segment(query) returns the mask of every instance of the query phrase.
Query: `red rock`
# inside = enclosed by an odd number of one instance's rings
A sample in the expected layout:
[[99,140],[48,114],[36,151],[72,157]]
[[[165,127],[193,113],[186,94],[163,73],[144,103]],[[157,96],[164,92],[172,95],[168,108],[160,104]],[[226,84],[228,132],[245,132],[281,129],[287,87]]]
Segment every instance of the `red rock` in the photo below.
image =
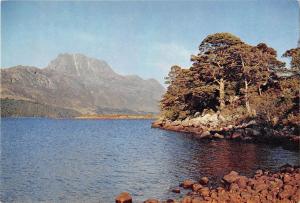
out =
[[289,198],[292,196],[293,196],[293,195],[295,191],[292,186],[288,185],[285,185],[284,188],[284,190],[277,195],[282,199]]
[[196,184],[198,183],[194,184],[193,183],[192,190],[194,191],[198,191],[202,188],[204,187],[200,184]]
[[244,176],[240,176],[238,180],[236,182],[239,187],[239,188],[243,189],[247,187],[247,185],[248,179]]
[[263,175],[263,171],[261,170],[257,170],[256,173],[256,175],[260,175],[259,176]]
[[145,201],[143,202],[145,203],[158,203],[160,202],[156,199],[149,199]]
[[243,135],[239,132],[235,132],[231,135],[231,139],[236,139],[241,137]]
[[151,126],[151,127],[155,128],[159,128],[162,127],[163,124],[162,121],[161,121],[157,120],[159,121],[154,121]]
[[283,186],[283,181],[281,179],[275,178],[275,180],[274,180],[279,188]]
[[253,187],[256,192],[259,192],[268,188],[268,185],[267,185],[263,183],[259,183],[261,182],[257,183],[258,184],[254,185],[254,187]]
[[300,202],[300,189],[298,186],[298,188],[294,194],[291,198],[294,202]]
[[196,198],[193,198],[191,203],[201,203],[205,202],[202,198],[198,197],[194,197]]
[[224,136],[220,134],[216,133],[213,135],[213,138],[222,139],[224,139]]
[[174,193],[180,193],[180,189],[178,188],[173,188],[171,191]]
[[124,192],[120,193],[115,199],[115,202],[118,203],[132,203],[132,198],[130,194],[126,192]]
[[209,180],[207,177],[202,177],[199,182],[200,182],[200,184],[204,185],[208,184]]
[[236,181],[239,177],[238,173],[234,171],[231,171],[231,172],[223,177],[223,181],[224,179],[225,183],[229,183],[230,184]]
[[292,179],[288,174],[285,174],[283,177],[283,182],[286,183],[290,182]]
[[235,183],[230,184],[230,188],[229,186],[230,191],[238,191],[239,190],[239,186]]
[[182,199],[181,203],[192,203],[192,198],[190,196],[186,196]]
[[199,193],[203,196],[208,196],[210,192],[209,188],[205,187],[201,189],[200,189]]
[[247,192],[241,192],[240,194],[243,199],[246,199],[244,200],[250,199],[251,196],[252,195]]
[[195,182],[193,180],[188,179],[184,180],[184,182],[182,183],[182,187],[186,189],[188,189],[192,188],[192,187]]

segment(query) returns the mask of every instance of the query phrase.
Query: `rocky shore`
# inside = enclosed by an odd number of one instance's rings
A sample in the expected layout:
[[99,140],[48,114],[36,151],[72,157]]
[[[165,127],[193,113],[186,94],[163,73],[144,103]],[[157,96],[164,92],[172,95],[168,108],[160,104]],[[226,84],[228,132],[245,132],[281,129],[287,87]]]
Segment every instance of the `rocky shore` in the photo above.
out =
[[299,126],[287,125],[272,125],[268,122],[262,120],[256,119],[249,119],[238,122],[231,122],[222,116],[217,114],[206,114],[206,115],[193,118],[187,118],[183,120],[179,120],[173,121],[165,119],[159,119],[153,122],[152,125],[153,128],[159,128],[178,132],[191,133],[197,138],[202,139],[226,139],[243,141],[252,142],[259,142],[279,144],[283,146],[299,149],[300,143],[300,137]]
[[[223,202],[227,202],[238,203],[243,202],[247,203],[266,202],[291,202],[296,203],[300,201],[300,168],[291,166],[287,164],[283,166],[276,172],[257,170],[254,176],[250,178],[233,171],[223,177],[221,181],[221,185],[217,187],[212,187],[207,177],[202,177],[199,181],[191,180],[184,180],[178,187],[171,190],[176,193],[180,193],[184,189],[191,190],[180,200],[169,199],[164,201],[160,201],[156,199],[149,199],[143,202],[146,203],[182,203]],[[116,197],[116,203],[132,203],[133,201],[129,193],[124,192]]]

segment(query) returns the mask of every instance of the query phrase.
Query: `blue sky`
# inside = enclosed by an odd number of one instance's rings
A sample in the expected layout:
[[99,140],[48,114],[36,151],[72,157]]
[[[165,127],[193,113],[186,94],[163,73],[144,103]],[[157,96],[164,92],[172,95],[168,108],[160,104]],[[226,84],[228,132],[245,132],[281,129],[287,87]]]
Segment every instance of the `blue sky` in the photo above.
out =
[[163,83],[163,79],[167,74],[171,65],[177,64],[186,67],[190,67],[190,54],[197,54],[197,48],[201,41],[209,34],[220,32],[230,32],[238,36],[246,42],[253,45],[264,42],[277,50],[280,57],[286,49],[296,47],[299,34],[299,11],[298,2],[291,0],[269,0],[247,1],[243,0],[235,1],[208,0],[206,1],[135,1],[121,2],[115,1],[111,2],[97,1],[69,1],[65,2],[59,1],[34,1],[30,2],[12,1],[1,2],[1,36],[2,40],[1,47],[1,67],[8,67],[21,64],[44,67],[60,53],[82,53],[86,55],[107,61],[116,72],[123,74],[137,74],[144,78],[154,78]]

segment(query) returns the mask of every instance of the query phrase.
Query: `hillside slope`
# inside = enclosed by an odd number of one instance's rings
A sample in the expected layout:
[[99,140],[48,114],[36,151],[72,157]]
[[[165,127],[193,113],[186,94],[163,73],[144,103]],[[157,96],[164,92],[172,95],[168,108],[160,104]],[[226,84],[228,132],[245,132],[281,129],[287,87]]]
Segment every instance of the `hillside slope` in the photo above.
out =
[[1,69],[1,99],[6,98],[16,100],[30,101],[55,107],[74,110],[83,114],[112,113],[132,113],[142,113],[149,112],[154,113],[158,112],[158,103],[165,90],[162,85],[153,79],[145,80],[137,76],[123,76],[115,73],[109,65],[104,61],[87,57],[81,54],[61,54],[46,67],[42,69],[34,67],[24,66],[19,66],[3,69]]

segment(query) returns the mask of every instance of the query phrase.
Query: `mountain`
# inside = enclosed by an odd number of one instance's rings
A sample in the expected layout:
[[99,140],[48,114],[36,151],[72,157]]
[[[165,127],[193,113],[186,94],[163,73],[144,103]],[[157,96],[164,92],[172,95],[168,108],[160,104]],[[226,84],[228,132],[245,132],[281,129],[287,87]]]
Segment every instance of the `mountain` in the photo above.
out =
[[[7,99],[6,103],[9,101],[20,101],[17,106],[22,106],[26,109],[34,103],[48,107],[59,109],[70,110],[72,115],[76,112],[80,114],[127,113],[131,114],[138,113],[154,113],[158,112],[158,103],[165,90],[160,83],[153,79],[145,80],[136,75],[124,76],[118,74],[104,61],[88,57],[81,54],[60,54],[57,58],[50,62],[48,66],[42,69],[28,66],[19,66],[1,69],[1,99]],[[9,106],[6,105],[1,107],[2,111]],[[9,109],[5,109],[9,116]]]

